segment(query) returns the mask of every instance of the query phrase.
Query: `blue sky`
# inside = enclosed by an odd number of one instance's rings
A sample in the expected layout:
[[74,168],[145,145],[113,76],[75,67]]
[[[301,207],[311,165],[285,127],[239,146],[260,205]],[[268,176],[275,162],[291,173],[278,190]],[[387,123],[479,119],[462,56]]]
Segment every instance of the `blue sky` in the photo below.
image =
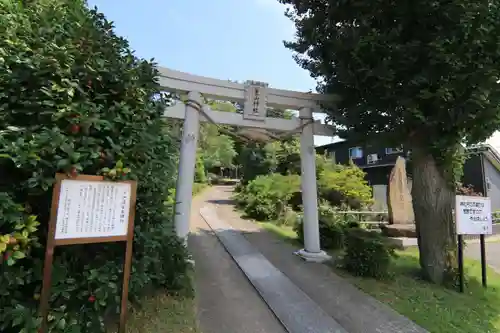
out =
[[[124,0],[120,1],[100,0],[87,0],[90,6],[96,6],[107,18],[115,23],[115,31],[128,40],[138,56],[145,58],[154,58],[159,65],[173,69],[204,76],[242,81],[255,80],[267,82],[271,87],[301,91],[315,90],[316,84],[307,71],[300,68],[292,58],[292,52],[283,46],[283,40],[291,40],[296,32],[293,24],[284,15],[284,7],[276,0],[214,0],[210,1],[194,0]],[[314,142],[318,145],[332,142],[332,137],[316,137]]]
[[[115,23],[117,33],[127,39],[138,56],[145,58],[155,58],[158,65],[194,74],[222,79],[228,79],[241,81],[252,80],[264,81],[276,88],[303,91],[314,90],[316,85],[308,72],[300,68],[292,58],[292,52],[283,46],[283,40],[292,40],[295,32],[294,24],[284,16],[284,7],[276,0],[136,0],[113,1],[109,0],[87,0],[90,6],[95,6]],[[496,132],[487,142],[500,150],[500,133]],[[330,137],[315,137],[315,145],[322,145],[336,140]]]

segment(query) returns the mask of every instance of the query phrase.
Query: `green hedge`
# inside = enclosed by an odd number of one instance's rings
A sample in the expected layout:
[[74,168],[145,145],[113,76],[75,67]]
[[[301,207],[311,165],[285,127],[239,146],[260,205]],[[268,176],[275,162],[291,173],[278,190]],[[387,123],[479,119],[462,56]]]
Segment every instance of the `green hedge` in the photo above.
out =
[[[10,1],[0,2],[0,85],[0,241],[0,251],[5,259],[0,268],[0,329],[1,333],[36,333],[39,325],[38,311],[44,250],[38,243],[45,245],[52,189],[55,172],[94,174],[105,173],[106,168],[121,172],[117,179],[138,179],[137,208],[135,224],[133,268],[130,283],[130,299],[138,302],[144,291],[166,286],[170,291],[190,289],[186,249],[174,233],[170,205],[165,205],[168,189],[174,187],[176,174],[177,139],[170,137],[163,115],[166,102],[156,81],[157,73],[153,63],[136,58],[125,40],[115,35],[111,25],[100,13],[87,9],[82,0]],[[104,332],[104,317],[114,318],[119,306],[124,253],[123,244],[78,245],[62,247],[57,250],[54,261],[50,319],[51,332]]]
[[301,219],[301,214],[295,211],[290,207],[287,205],[284,209],[283,213],[279,216],[275,222],[279,225],[282,225],[294,227],[298,224]]
[[388,243],[384,237],[378,233],[358,228],[348,228],[345,234],[345,254],[343,258],[343,267],[348,271],[354,275],[371,277],[376,278],[384,278],[388,276],[392,257],[395,256],[394,246]]

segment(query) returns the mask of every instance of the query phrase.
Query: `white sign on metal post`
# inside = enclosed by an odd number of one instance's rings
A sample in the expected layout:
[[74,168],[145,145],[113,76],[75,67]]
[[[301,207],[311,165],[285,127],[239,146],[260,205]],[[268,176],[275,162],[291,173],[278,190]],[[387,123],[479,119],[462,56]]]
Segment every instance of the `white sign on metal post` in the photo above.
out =
[[492,223],[491,202],[489,197],[465,196],[457,195],[456,198],[455,217],[456,221],[456,230],[458,235],[471,235],[492,234]]
[[55,239],[67,239],[101,237],[126,236],[128,231],[129,217],[129,211],[132,189],[131,185],[126,183],[86,181],[66,179],[62,180],[56,222]]

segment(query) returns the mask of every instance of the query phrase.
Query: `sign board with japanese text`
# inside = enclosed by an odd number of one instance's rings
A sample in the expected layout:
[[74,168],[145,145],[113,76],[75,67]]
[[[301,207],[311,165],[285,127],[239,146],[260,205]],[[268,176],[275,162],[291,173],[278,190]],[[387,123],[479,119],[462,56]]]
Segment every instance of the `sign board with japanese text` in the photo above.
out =
[[472,196],[465,196],[457,195],[456,198],[455,214],[457,235],[471,235],[492,234],[492,222],[491,203],[490,198],[486,197]]
[[56,222],[55,239],[89,238],[98,237],[126,236],[128,231],[130,205],[132,190],[132,183],[126,183],[98,181],[90,181],[67,179],[61,180]]
[[48,333],[48,315],[54,250],[56,246],[113,242],[126,242],[125,250],[119,333],[125,333],[128,298],[128,288],[131,268],[137,181],[106,181],[102,176],[86,175],[81,175],[74,177],[62,174],[56,174],[56,180],[53,190],[51,213],[45,256],[42,289],[40,300],[40,313],[42,318],[41,333]]

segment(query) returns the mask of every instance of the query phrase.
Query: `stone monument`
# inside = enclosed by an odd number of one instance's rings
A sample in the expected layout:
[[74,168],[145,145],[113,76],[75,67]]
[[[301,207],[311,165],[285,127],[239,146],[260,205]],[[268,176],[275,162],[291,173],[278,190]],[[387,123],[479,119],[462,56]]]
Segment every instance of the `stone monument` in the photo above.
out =
[[388,199],[387,201],[390,225],[385,230],[388,236],[397,237],[416,237],[414,221],[414,214],[411,195],[406,170],[405,160],[403,157],[399,156],[391,173],[388,185]]

